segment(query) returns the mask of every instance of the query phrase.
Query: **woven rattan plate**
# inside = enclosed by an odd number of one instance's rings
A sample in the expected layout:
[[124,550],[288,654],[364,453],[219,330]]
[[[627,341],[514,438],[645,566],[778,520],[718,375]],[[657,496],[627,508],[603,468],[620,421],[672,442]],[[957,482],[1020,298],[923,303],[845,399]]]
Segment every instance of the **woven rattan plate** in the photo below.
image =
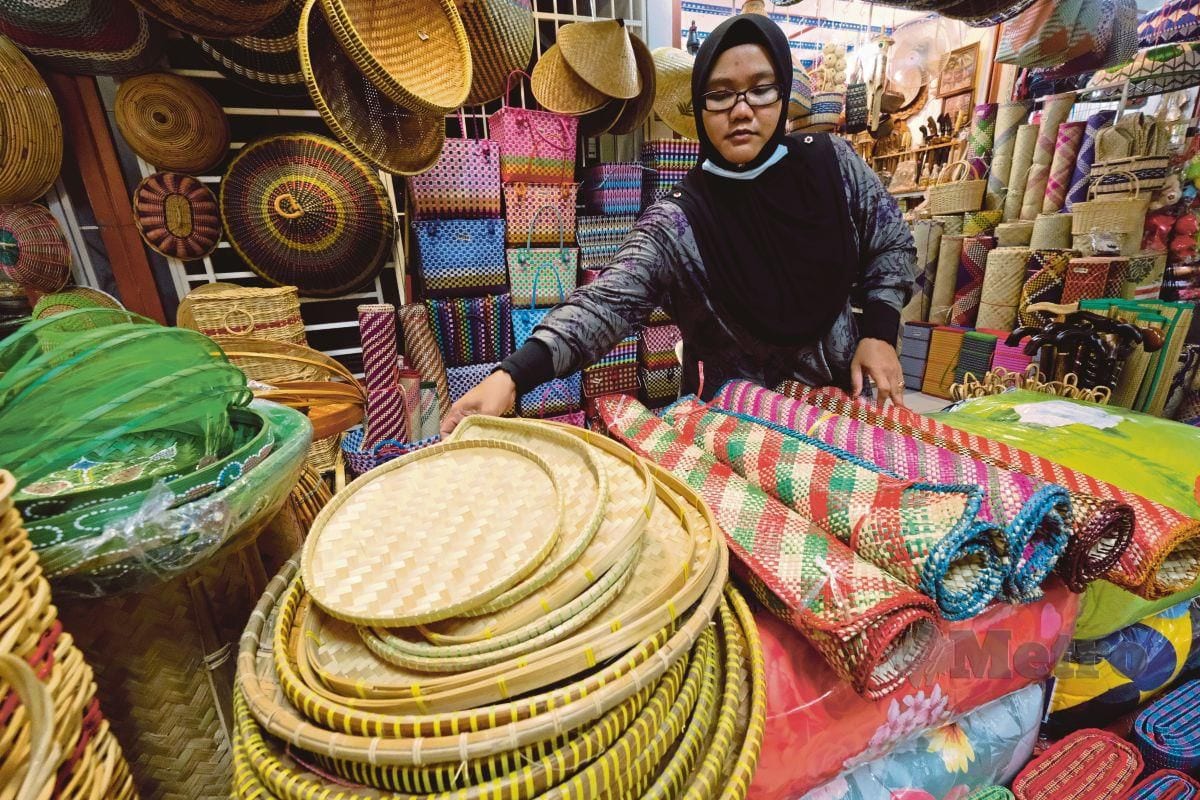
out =
[[122,81],[115,100],[115,118],[118,129],[132,150],[148,162],[162,170],[198,174],[215,166],[226,158],[230,140],[229,124],[221,106],[214,97],[196,82],[172,73],[150,73]]
[[557,543],[565,514],[564,499],[550,466],[534,452],[504,441],[446,442],[398,459],[360,478],[336,496],[315,521],[303,551],[303,581],[316,602],[333,616],[366,625],[407,626],[447,618],[487,603],[532,573]]

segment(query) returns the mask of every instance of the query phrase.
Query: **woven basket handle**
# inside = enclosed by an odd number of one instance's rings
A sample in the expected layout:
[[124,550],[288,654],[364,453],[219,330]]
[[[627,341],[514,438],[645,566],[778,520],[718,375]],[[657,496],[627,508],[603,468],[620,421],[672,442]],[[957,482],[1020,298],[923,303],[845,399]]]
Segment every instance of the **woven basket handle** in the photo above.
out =
[[565,231],[566,225],[564,217],[557,207],[551,204],[542,204],[535,211],[531,219],[527,233],[526,253],[532,249],[532,234],[537,222],[543,211],[548,209],[555,213],[558,218],[559,223],[560,243],[559,248],[563,255],[565,255]]
[[[1128,176],[1131,180],[1134,190],[1133,197],[1129,199],[1137,200],[1140,195],[1140,182],[1135,172],[1128,171],[1119,171],[1108,174],[1113,175],[1121,175]],[[1097,193],[1097,187],[1102,185],[1103,176],[1089,184],[1088,196],[1089,200],[1093,199]]]
[[16,800],[34,800],[43,795],[46,786],[53,776],[61,755],[59,745],[54,740],[54,706],[48,687],[39,680],[29,665],[17,657],[4,652],[0,657],[0,678],[11,686],[25,707],[30,718],[30,753],[27,769],[19,789],[16,794]]
[[[545,265],[540,262],[536,268],[535,274],[531,286],[531,302],[530,309],[537,309],[537,291],[538,281]],[[566,297],[561,276],[558,270],[552,268],[558,288],[559,294],[559,303],[565,302]]]
[[514,76],[520,75],[532,81],[531,75],[523,70],[517,69],[510,72],[506,80],[505,94],[502,100],[502,107],[511,107],[509,101],[513,86],[512,81]]
[[537,410],[540,416],[546,416],[548,403],[556,394],[568,407],[572,405],[572,398],[566,394],[565,388],[566,383],[565,379],[555,379],[548,382],[541,387],[540,395]]
[[[944,179],[948,174],[950,177],[950,182],[966,182],[972,179],[974,173],[972,165],[966,159],[961,159],[954,162],[950,165],[951,169],[944,173],[939,177],[937,185],[945,185],[946,181]],[[964,167],[965,171],[958,177],[954,177],[959,166]]]
[[[238,336],[250,336],[255,329],[256,323],[253,313],[239,305],[235,305],[228,309],[222,317],[221,323],[223,328],[228,334]],[[248,320],[248,326],[243,328],[236,328],[231,325],[230,317],[235,314],[243,314]]]

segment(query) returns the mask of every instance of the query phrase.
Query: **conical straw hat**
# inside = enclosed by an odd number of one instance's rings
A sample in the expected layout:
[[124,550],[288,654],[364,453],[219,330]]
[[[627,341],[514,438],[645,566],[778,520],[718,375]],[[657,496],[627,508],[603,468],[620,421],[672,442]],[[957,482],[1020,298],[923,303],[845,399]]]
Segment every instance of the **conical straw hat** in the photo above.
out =
[[609,132],[616,135],[622,135],[631,133],[642,125],[652,110],[657,86],[655,63],[649,47],[638,36],[631,36],[642,86],[641,90],[636,97],[628,101],[623,112]]
[[631,99],[637,96],[641,88],[634,48],[623,19],[569,23],[559,30],[557,40],[563,56],[572,69],[592,87],[612,98]]
[[697,139],[698,135],[692,109],[691,80],[694,59],[684,51],[677,48],[664,47],[654,50],[652,55],[656,66],[656,92],[653,108],[666,124],[677,133],[688,138]]
[[556,113],[577,115],[600,109],[610,98],[584,81],[567,63],[558,44],[554,44],[538,60],[531,75],[531,84],[534,96],[543,107]]
[[611,99],[598,109],[580,117],[578,128],[579,135],[585,137],[592,137],[607,133],[613,133],[612,129],[623,113],[630,101],[618,99]]

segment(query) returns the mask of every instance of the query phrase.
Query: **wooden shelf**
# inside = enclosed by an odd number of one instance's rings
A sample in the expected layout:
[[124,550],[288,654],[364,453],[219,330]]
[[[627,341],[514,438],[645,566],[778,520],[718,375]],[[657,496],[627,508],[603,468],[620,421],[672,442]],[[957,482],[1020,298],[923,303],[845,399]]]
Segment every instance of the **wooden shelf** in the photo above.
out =
[[911,150],[881,155],[876,155],[871,158],[875,161],[893,158],[903,158],[907,156],[915,156],[923,153],[952,147],[959,142],[953,140],[948,142],[931,145]]

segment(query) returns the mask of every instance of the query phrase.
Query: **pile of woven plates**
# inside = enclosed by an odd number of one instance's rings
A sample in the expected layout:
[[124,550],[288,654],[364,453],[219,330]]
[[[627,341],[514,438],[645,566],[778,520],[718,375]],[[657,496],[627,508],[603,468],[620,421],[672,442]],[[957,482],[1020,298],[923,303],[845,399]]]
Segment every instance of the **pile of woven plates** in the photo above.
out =
[[727,583],[728,551],[711,513],[687,486],[612,441],[554,423],[471,417],[446,441],[380,466],[346,487],[317,516],[300,557],[289,562],[268,587],[242,638],[238,659],[234,796],[244,798],[381,797],[380,792],[477,798],[593,800],[609,796],[743,800],[758,759],[765,712],[765,677],[757,633],[746,604]]
[[49,588],[12,500],[16,482],[10,472],[0,470],[0,796],[26,798],[54,797],[129,800],[136,797],[128,764],[97,703],[93,671],[58,618]]

